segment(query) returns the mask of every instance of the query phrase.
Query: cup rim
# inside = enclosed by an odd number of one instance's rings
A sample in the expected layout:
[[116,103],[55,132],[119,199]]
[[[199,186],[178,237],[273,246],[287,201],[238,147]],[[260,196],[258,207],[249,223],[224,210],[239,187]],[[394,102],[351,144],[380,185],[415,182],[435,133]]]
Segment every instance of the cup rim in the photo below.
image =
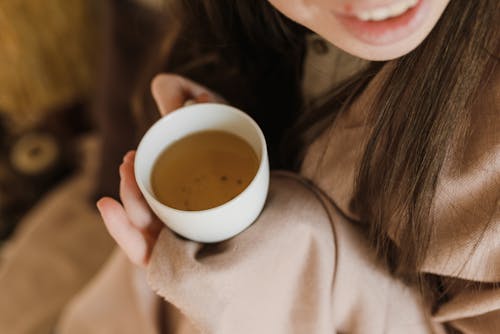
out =
[[[134,175],[138,186],[143,194],[147,193],[152,201],[157,205],[177,213],[192,215],[210,213],[221,210],[235,202],[239,198],[243,196],[256,181],[258,175],[264,172],[264,169],[267,165],[264,160],[267,159],[267,144],[263,132],[255,120],[246,113],[232,106],[220,103],[198,103],[181,107],[160,118],[149,128],[143,136],[137,148],[134,163],[136,165],[135,161],[138,159],[140,150],[144,145],[144,139],[155,129],[163,125],[167,120],[180,113],[201,107],[213,107],[222,108],[232,113],[238,114],[248,121],[256,131],[258,136],[261,148],[261,155],[259,161],[259,167],[256,172],[251,181],[244,190],[230,200],[212,208],[201,210],[183,210],[174,208],[159,201],[156,197],[140,180],[137,169],[134,169]],[[193,133],[204,131],[209,129],[202,130],[188,133],[177,140],[179,140]],[[233,133],[243,140],[248,143],[247,140]],[[165,150],[171,143],[164,147]],[[157,155],[154,159],[158,159]]]

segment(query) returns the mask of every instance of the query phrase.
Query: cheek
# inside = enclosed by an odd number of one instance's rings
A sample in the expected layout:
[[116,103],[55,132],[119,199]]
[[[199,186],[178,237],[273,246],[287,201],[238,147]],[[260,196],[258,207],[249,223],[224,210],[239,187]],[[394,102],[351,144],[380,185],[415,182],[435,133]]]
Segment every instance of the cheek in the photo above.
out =
[[278,11],[292,20],[309,28],[310,28],[310,23],[316,17],[323,11],[327,8],[331,7],[335,8],[334,1],[324,0],[268,0]]

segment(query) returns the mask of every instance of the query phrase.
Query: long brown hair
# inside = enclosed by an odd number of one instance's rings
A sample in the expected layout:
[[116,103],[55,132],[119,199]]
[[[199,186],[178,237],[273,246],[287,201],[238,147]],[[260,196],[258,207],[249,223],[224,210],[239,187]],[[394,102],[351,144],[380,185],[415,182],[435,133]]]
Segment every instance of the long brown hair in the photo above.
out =
[[[493,54],[498,51],[500,11],[498,0],[451,0],[445,12],[434,29],[422,44],[407,55],[387,63],[374,62],[364,71],[342,83],[327,94],[303,117],[299,117],[301,109],[306,108],[300,98],[300,82],[306,30],[281,15],[266,1],[206,0],[201,2],[177,0],[167,11],[169,25],[161,48],[155,51],[157,60],[145,75],[142,82],[145,87],[155,72],[167,70],[190,76],[227,96],[229,101],[245,109],[261,123],[271,143],[271,156],[275,166],[293,168],[299,166],[303,151],[364,89],[383,66],[391,66],[370,114],[371,131],[357,176],[352,208],[361,216],[361,223],[366,225],[371,242],[381,258],[386,260],[395,273],[408,279],[425,283],[426,279],[417,272],[426,255],[432,233],[431,211],[439,174],[453,141],[466,132],[472,103],[498,60]],[[284,138],[291,159],[277,160],[278,142]],[[398,239],[402,247],[398,247],[389,237],[389,224],[394,224],[394,212],[398,213],[396,226]],[[248,94],[242,99],[226,88],[236,81],[243,82],[242,89]],[[201,61],[185,55],[217,55],[217,61]],[[197,75],[197,70],[208,65],[214,69],[203,75]],[[439,288],[427,283],[423,292],[432,292]],[[214,77],[222,77],[218,84]]]

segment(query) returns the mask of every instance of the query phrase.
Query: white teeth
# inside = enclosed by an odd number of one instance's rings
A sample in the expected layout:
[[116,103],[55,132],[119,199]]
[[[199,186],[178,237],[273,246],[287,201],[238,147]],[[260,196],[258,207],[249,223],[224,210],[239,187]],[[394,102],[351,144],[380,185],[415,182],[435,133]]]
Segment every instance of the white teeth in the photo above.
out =
[[399,0],[393,4],[385,7],[381,7],[371,10],[355,13],[355,15],[359,20],[366,21],[370,20],[373,21],[379,21],[384,20],[388,18],[398,16],[405,12],[409,9],[415,6],[418,2],[418,0]]

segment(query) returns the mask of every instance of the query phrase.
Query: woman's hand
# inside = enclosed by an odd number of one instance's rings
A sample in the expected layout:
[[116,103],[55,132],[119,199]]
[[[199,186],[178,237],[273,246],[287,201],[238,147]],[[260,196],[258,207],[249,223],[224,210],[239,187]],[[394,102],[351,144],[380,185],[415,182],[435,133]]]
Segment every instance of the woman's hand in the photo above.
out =
[[[150,209],[142,195],[136,183],[134,171],[134,163],[135,151],[130,151],[125,156],[119,170],[121,180],[120,185],[120,195],[121,203],[109,197],[102,198],[97,202],[97,206],[108,230],[111,235],[133,263],[140,266],[146,266],[163,224]],[[160,112],[163,116],[191,101],[198,102],[217,102],[224,103],[223,99],[206,88],[180,76],[169,74],[160,74],[153,79],[151,86],[152,93]]]

